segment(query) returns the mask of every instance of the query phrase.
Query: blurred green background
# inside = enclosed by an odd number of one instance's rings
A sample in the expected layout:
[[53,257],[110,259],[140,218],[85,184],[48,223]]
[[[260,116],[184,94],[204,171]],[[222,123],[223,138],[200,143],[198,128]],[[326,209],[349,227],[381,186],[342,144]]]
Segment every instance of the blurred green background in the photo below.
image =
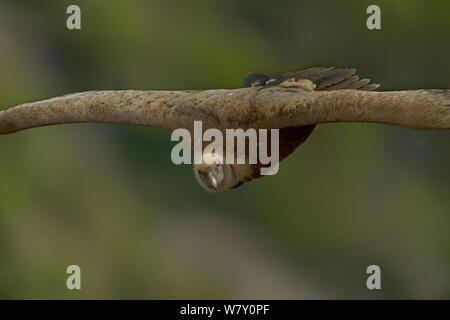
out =
[[[78,124],[40,128],[0,137],[0,298],[122,298],[193,299],[250,298],[295,299],[374,298],[450,298],[450,132],[423,132],[381,124],[322,124],[309,141],[281,164],[279,173],[222,194],[206,194],[194,180],[190,165],[175,166],[170,160],[170,133],[160,129],[106,124]],[[382,90],[426,88],[450,88],[450,4],[449,0],[343,1],[153,1],[133,0],[22,1],[0,0],[0,108],[78,91],[109,89],[196,89],[240,87],[247,71],[287,72],[312,66],[332,65],[358,68],[359,74],[382,84]],[[66,7],[77,3],[82,9],[82,31],[69,31],[66,27]],[[370,291],[366,288],[366,267],[374,263],[382,267],[382,290]],[[73,263],[82,269],[82,291],[69,291],[66,287],[66,268]],[[366,7],[377,3],[381,8],[382,30],[372,32],[366,28]]]

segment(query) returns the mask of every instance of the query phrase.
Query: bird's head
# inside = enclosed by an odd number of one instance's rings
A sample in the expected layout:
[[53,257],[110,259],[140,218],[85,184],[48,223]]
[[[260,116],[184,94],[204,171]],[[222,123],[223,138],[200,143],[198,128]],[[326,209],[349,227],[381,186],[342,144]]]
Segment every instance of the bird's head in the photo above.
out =
[[236,176],[231,164],[224,164],[223,161],[215,161],[213,162],[198,164],[194,164],[193,168],[195,177],[198,182],[206,191],[211,193],[229,190],[238,186],[242,183]]

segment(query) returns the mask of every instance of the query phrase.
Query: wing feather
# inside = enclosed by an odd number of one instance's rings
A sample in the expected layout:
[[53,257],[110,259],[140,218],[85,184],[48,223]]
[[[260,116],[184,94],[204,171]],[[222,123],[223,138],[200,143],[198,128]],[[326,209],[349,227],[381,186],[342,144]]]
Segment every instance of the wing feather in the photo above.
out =
[[359,81],[359,76],[355,74],[357,70],[353,68],[317,67],[314,67],[303,70],[286,73],[282,75],[271,73],[262,73],[252,72],[247,75],[244,80],[244,87],[259,86],[274,86],[292,78],[296,80],[305,79],[312,81],[316,86],[316,90],[325,90],[329,91],[334,90],[349,89],[374,90],[380,86],[378,84],[370,86],[369,87],[370,79],[364,79]]

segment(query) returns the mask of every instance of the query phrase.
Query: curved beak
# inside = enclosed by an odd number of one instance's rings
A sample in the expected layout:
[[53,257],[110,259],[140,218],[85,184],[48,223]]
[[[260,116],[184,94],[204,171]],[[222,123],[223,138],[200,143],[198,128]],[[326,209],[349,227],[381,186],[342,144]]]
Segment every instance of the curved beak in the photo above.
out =
[[208,170],[208,174],[207,177],[210,184],[212,186],[217,190],[218,188],[218,182],[217,178],[215,174],[212,170]]

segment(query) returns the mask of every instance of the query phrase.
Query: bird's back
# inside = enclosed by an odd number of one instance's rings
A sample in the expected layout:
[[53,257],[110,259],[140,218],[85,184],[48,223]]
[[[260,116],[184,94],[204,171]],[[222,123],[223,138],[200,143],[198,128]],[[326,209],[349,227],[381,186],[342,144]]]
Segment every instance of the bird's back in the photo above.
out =
[[[379,84],[371,83],[370,79],[360,79],[356,73],[356,69],[352,68],[316,67],[283,74],[251,72],[247,74],[244,80],[244,87],[261,87],[261,90],[271,87],[283,84],[283,82],[293,79],[296,81],[302,79],[310,80],[315,86],[315,90],[322,90],[327,91],[349,89],[371,91],[376,89],[380,86]],[[279,160],[281,161],[287,157],[309,138],[317,125],[302,126],[281,128],[279,132]],[[261,177],[260,171],[261,163],[253,166],[251,177],[253,179]],[[269,140],[268,146],[272,145]]]

